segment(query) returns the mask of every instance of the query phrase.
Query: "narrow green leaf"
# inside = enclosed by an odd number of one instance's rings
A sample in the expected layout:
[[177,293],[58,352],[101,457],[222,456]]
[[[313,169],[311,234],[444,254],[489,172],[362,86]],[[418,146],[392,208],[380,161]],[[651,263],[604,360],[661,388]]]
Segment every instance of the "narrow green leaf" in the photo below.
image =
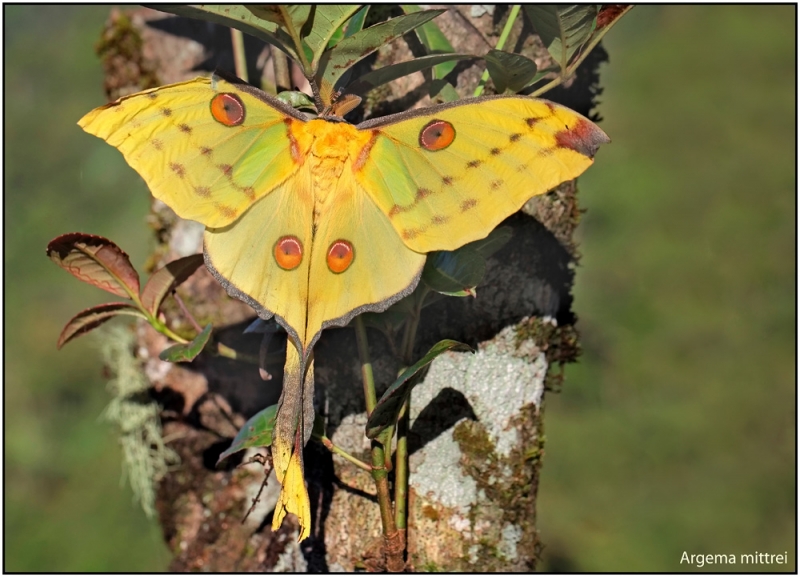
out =
[[377,87],[402,77],[434,66],[438,63],[478,57],[468,54],[437,54],[417,58],[409,61],[388,65],[365,74],[357,79],[347,86],[347,91],[356,94],[364,94]]
[[194,340],[186,344],[180,344],[172,346],[164,350],[158,355],[161,360],[175,363],[180,362],[190,362],[199,355],[208,342],[212,331],[212,324],[208,324],[201,333],[196,336]]
[[313,53],[313,57],[311,63],[314,70],[333,36],[338,30],[343,36],[342,25],[361,7],[358,5],[317,4],[312,12],[310,22],[311,26],[304,38]]
[[499,94],[508,90],[515,93],[530,83],[537,73],[537,66],[535,62],[522,55],[493,49],[486,54],[485,59],[489,73]]
[[325,420],[322,415],[317,413],[315,416],[311,436],[321,440],[325,435]]
[[564,71],[572,57],[590,37],[595,27],[595,19],[597,15],[597,5],[592,4],[578,5],[525,4],[524,9],[545,46],[552,57]]
[[557,66],[553,66],[537,71],[537,72],[524,88],[527,88],[532,86],[547,76],[552,73],[558,74],[560,72],[560,68]]
[[243,6],[255,16],[264,20],[275,23],[282,27],[291,34],[293,31],[299,33],[308,20],[312,12],[313,6],[309,4],[283,5],[253,4],[244,4]]
[[205,262],[202,253],[181,258],[171,262],[156,271],[149,279],[142,290],[141,297],[142,306],[152,315],[156,316],[158,310],[166,296],[191,276]]
[[322,91],[328,90],[332,92],[340,78],[356,63],[379,48],[441,14],[444,10],[429,10],[397,17],[362,30],[344,39],[331,50],[324,52],[317,71],[316,77]]
[[[420,41],[425,47],[429,55],[448,53],[454,53],[454,48],[450,42],[435,22],[427,22],[415,30]],[[446,61],[433,67],[433,78],[438,79],[442,79],[455,68],[456,63],[452,61]],[[420,7],[416,5],[401,5],[401,7],[406,14],[415,13],[421,11]]]
[[460,96],[453,85],[444,79],[436,79],[432,81],[429,93],[432,99],[439,102],[453,102],[460,99]]
[[326,49],[330,49],[340,42],[345,36],[345,26],[343,25],[335,30],[333,34],[328,41]]
[[[240,6],[251,13],[257,18],[280,26],[285,27],[286,23],[284,14],[281,10],[279,5],[260,5],[244,4]],[[223,12],[223,6],[213,6],[202,5],[198,8]]]
[[412,294],[405,297],[391,306],[386,310],[380,313],[376,313],[368,312],[361,315],[364,324],[382,331],[390,333],[400,327],[409,317],[414,312],[415,304],[415,292],[421,288],[418,286]]
[[470,247],[462,247],[454,251],[436,251],[429,254],[423,269],[422,279],[429,288],[437,292],[454,296],[466,296],[463,291],[477,286],[485,274],[486,260],[480,253]]
[[277,22],[256,16],[253,11],[242,5],[231,4],[213,5],[154,4],[152,5],[144,5],[153,9],[185,17],[203,20],[219,24],[240,30],[275,46],[296,60],[299,60],[294,47],[294,41]]
[[118,296],[137,299],[140,287],[138,274],[131,264],[128,255],[113,242],[103,237],[84,233],[69,233],[57,237],[48,244],[46,254],[56,264],[80,280]]
[[362,30],[370,5],[364,6],[349,20],[344,28],[344,37],[347,38]]
[[502,226],[493,230],[486,238],[475,241],[463,246],[475,251],[483,257],[488,258],[503,247],[513,237],[513,229],[509,226]]
[[57,342],[58,349],[71,340],[96,328],[115,316],[122,315],[134,316],[146,319],[146,316],[136,307],[128,303],[107,303],[88,308],[75,315],[65,326],[60,335]]
[[278,408],[277,404],[266,408],[260,411],[250,418],[240,430],[232,442],[230,447],[220,455],[217,465],[223,460],[236,452],[252,447],[267,447],[271,445],[274,426]]
[[368,438],[373,439],[386,429],[395,425],[402,406],[412,389],[419,381],[416,377],[420,370],[427,366],[436,358],[447,351],[473,351],[468,345],[452,340],[442,340],[434,345],[420,360],[404,370],[380,398],[369,418],[366,427],[366,434]]

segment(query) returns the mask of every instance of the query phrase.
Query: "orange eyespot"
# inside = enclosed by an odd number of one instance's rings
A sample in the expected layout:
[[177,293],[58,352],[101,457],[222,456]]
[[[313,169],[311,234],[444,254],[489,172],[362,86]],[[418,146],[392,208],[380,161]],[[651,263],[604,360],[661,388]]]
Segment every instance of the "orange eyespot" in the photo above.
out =
[[336,240],[329,248],[327,256],[327,263],[330,270],[337,274],[344,272],[352,263],[354,256],[354,250],[352,244],[345,240]]
[[421,146],[430,151],[438,151],[446,148],[455,140],[456,133],[452,123],[441,120],[431,120],[420,132],[419,141]]
[[232,127],[242,124],[245,118],[245,110],[243,102],[237,95],[229,93],[221,93],[214,96],[211,101],[210,106],[212,115],[215,120],[226,126]]
[[285,270],[291,270],[296,268],[301,263],[303,254],[303,248],[301,242],[294,236],[284,236],[279,239],[275,245],[274,250],[274,256],[278,265]]

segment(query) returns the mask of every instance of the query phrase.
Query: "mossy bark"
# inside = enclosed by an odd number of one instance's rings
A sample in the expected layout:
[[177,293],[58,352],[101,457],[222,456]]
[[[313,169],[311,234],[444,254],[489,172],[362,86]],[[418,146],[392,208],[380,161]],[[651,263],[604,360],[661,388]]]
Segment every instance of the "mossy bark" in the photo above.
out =
[[[513,229],[512,241],[490,260],[476,299],[447,298],[426,309],[418,330],[417,356],[441,338],[461,339],[479,350],[476,355],[449,353],[434,362],[424,382],[414,390],[409,446],[411,470],[409,496],[408,569],[419,571],[531,571],[543,547],[536,526],[536,495],[543,453],[542,412],[545,389],[559,383],[561,366],[579,354],[571,294],[573,267],[579,257],[572,237],[580,215],[574,181],[530,202],[504,223]],[[274,478],[246,523],[240,522],[264,478],[260,464],[236,468],[241,459],[232,459],[219,471],[214,463],[246,418],[279,399],[283,359],[268,354],[265,369],[273,378],[264,381],[255,365],[204,356],[187,365],[174,366],[157,359],[167,340],[145,326],[140,326],[138,354],[160,404],[165,438],[182,460],[159,484],[157,507],[164,536],[175,555],[171,570],[242,571],[273,569],[295,571],[380,569],[380,520],[370,476],[312,443],[306,449],[306,471],[313,516],[312,536],[298,545],[296,524],[290,518],[276,534],[269,527],[277,490]],[[110,99],[141,88],[188,79],[213,68],[233,69],[230,34],[224,27],[172,17],[149,9],[113,13],[99,47],[106,70],[106,90]],[[365,413],[353,330],[346,328],[326,331],[315,350],[318,410],[327,417],[327,434],[339,445],[368,461],[369,445],[364,436]],[[261,336],[241,334],[255,314],[244,304],[230,299],[204,268],[178,290],[200,323],[213,322],[220,341],[257,357]],[[495,44],[504,8],[480,15],[469,7],[453,7],[436,21],[458,51],[482,53]],[[160,244],[151,262],[155,265],[202,250],[202,227],[180,220],[160,202],[154,202],[151,222]],[[355,116],[376,116],[430,103],[429,77],[418,73],[372,93]],[[588,115],[597,92],[597,68],[606,55],[601,49],[587,59],[573,82],[546,95]],[[378,388],[391,383],[400,365],[382,334],[368,333]],[[382,65],[419,55],[420,45],[412,33],[358,66]],[[246,35],[246,47],[252,82],[272,70],[269,48]],[[479,64],[460,62],[452,73],[460,95],[469,94],[483,72]],[[513,49],[537,58],[545,55],[534,33],[519,22]],[[167,313],[176,330],[187,330],[176,307]],[[282,344],[277,336],[269,350],[280,351]]]

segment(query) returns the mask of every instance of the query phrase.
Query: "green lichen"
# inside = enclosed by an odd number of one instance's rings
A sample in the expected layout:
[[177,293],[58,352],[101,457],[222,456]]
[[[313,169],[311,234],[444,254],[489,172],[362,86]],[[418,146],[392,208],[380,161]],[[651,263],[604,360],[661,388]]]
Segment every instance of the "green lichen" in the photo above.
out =
[[515,337],[515,346],[519,351],[527,341],[532,341],[540,351],[544,352],[548,364],[548,368],[544,383],[546,391],[559,391],[563,383],[563,368],[565,364],[575,362],[581,353],[578,330],[572,325],[557,326],[552,321],[536,317],[532,317],[517,325]]
[[417,569],[421,572],[440,573],[444,571],[443,568],[439,567],[435,562],[431,561],[427,561],[420,567]]
[[520,529],[520,540],[513,544],[515,549],[534,553],[522,569],[533,570],[541,548],[535,526],[536,516],[535,503],[538,475],[543,449],[543,440],[540,436],[540,417],[537,407],[527,404],[509,426],[518,430],[521,436],[521,443],[505,458],[499,458],[484,426],[479,422],[467,420],[457,424],[452,435],[463,453],[461,464],[465,473],[475,480],[480,490],[484,492],[487,504],[479,504],[471,511],[473,518],[487,519],[491,514],[498,517],[479,539],[477,551],[474,544],[465,544],[465,560],[471,558],[480,560],[471,565],[472,570],[491,571],[509,570],[509,563],[514,563],[504,552],[509,548],[502,546],[504,540],[503,529],[511,525]]
[[99,333],[101,337],[101,350],[105,363],[112,375],[107,387],[114,396],[102,414],[103,419],[116,425],[119,430],[119,439],[123,452],[123,475],[127,476],[135,498],[149,517],[155,515],[155,485],[167,472],[169,467],[179,461],[178,455],[166,446],[162,437],[158,405],[149,399],[147,392],[149,383],[138,361],[133,355],[134,335],[127,327],[116,326]]
[[145,60],[142,53],[143,41],[139,32],[127,14],[121,11],[114,11],[109,19],[99,41],[95,44],[95,50],[101,60],[105,73],[105,87],[108,97],[112,100],[137,91],[156,87],[160,85],[153,65]]

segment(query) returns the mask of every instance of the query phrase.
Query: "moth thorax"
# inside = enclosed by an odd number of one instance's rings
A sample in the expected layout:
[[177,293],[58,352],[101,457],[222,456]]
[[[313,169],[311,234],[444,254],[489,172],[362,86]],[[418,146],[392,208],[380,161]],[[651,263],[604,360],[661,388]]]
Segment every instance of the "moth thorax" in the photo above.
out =
[[336,157],[344,158],[347,154],[348,143],[353,137],[351,133],[356,131],[351,125],[344,123],[335,123],[319,119],[315,119],[308,122],[306,126],[308,131],[313,136],[313,142],[311,148],[312,155],[319,158]]

